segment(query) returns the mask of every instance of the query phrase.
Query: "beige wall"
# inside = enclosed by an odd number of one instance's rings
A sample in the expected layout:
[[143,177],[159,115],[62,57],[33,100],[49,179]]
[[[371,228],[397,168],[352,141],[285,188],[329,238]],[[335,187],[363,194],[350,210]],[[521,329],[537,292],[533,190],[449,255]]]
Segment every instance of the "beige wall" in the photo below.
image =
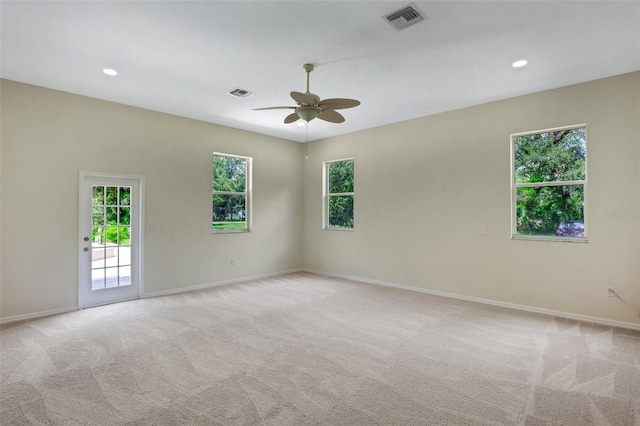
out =
[[[640,72],[620,76],[515,98],[313,142],[309,147],[309,159],[304,162],[303,215],[304,269],[313,270],[528,306],[639,324],[638,314],[614,298],[605,297],[605,286],[611,285],[629,302],[640,305],[640,217],[605,217],[606,210],[640,210],[640,132]],[[510,240],[510,133],[587,123],[589,243],[584,244],[560,242]],[[353,232],[321,230],[322,161],[355,157],[355,228]],[[481,230],[486,227],[487,235],[482,237]]]
[[[2,80],[1,92],[1,177],[2,195],[1,232],[2,236],[1,317],[8,317],[77,306],[78,182],[80,170],[137,174],[146,176],[146,222],[156,224],[156,233],[146,233],[146,292],[155,292],[298,269],[301,265],[301,190],[302,144],[201,122],[9,81]],[[252,233],[211,235],[211,155],[214,151],[253,157],[254,220]],[[236,266],[230,266],[230,257],[236,258]]]
[[[638,314],[615,299],[604,297],[604,287],[612,284],[627,301],[640,305],[640,217],[605,217],[607,209],[640,210],[640,73],[629,74],[469,108],[309,143],[309,160],[304,160],[301,144],[173,116],[8,81],[1,85],[1,252],[1,318],[73,307],[77,304],[78,170],[114,172],[146,175],[146,222],[156,224],[156,233],[146,233],[146,291],[157,292],[301,268],[522,305],[639,324]],[[588,125],[588,188],[589,242],[585,244],[510,240],[509,134],[513,133],[583,123]],[[248,234],[210,235],[210,155],[212,150],[254,157],[254,231]],[[356,160],[356,229],[352,232],[321,230],[322,161],[352,157]],[[237,266],[230,266],[230,257],[236,258]]]

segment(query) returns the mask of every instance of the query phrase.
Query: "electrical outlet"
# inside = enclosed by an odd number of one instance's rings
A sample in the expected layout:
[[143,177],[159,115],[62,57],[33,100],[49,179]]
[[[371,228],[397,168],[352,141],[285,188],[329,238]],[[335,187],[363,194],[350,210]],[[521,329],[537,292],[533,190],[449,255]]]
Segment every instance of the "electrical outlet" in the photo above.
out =
[[231,258],[230,260],[230,264],[231,266],[235,266],[235,258]]
[[606,289],[606,296],[609,297],[614,297],[615,295],[615,290],[613,286],[607,286]]

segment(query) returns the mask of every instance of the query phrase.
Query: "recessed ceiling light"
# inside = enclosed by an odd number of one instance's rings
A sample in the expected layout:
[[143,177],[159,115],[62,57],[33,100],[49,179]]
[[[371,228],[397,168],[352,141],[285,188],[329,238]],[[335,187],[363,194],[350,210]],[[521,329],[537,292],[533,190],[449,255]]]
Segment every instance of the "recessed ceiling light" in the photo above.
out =
[[109,76],[115,76],[119,73],[116,70],[108,68],[104,68],[106,69],[103,69],[103,73]]
[[515,61],[512,65],[512,67],[516,68],[520,68],[526,66],[528,62],[528,61],[523,59],[521,60]]

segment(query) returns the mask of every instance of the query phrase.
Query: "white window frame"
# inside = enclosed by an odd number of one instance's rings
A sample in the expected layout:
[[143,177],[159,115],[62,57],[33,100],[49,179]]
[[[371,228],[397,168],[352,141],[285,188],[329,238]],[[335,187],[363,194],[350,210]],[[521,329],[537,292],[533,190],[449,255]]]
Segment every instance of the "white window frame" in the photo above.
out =
[[[588,193],[587,187],[588,175],[588,159],[587,124],[582,124],[516,133],[510,135],[510,149],[511,159],[510,163],[511,187],[511,240],[554,241],[580,243],[588,243],[588,213],[587,209]],[[557,181],[515,184],[515,137],[566,130],[578,129],[579,128],[585,128],[585,176],[584,180],[567,181]],[[580,238],[572,237],[548,236],[540,236],[522,235],[517,233],[517,188],[528,187],[568,186],[573,185],[583,185],[584,237]]]
[[[243,156],[218,152],[213,152],[211,157],[213,160],[213,156],[230,157],[240,159],[246,161],[246,173],[245,192],[217,191],[212,191],[212,203],[213,201],[213,196],[217,195],[236,195],[245,197],[245,222],[246,226],[245,229],[213,229],[213,226],[211,230],[212,234],[231,233],[246,233],[251,231],[252,219],[252,158],[250,157]],[[212,165],[212,184],[213,182],[213,163]]]
[[[323,162],[323,222],[322,226],[324,230],[341,231],[353,231],[355,228],[355,160],[352,156],[351,158],[345,158]],[[354,191],[343,193],[329,193],[329,168],[330,164],[335,163],[343,162],[345,161],[353,161],[354,163],[353,171],[354,175]],[[352,196],[354,203],[354,208],[353,227],[349,228],[343,227],[334,227],[329,225],[329,199],[334,196]]]

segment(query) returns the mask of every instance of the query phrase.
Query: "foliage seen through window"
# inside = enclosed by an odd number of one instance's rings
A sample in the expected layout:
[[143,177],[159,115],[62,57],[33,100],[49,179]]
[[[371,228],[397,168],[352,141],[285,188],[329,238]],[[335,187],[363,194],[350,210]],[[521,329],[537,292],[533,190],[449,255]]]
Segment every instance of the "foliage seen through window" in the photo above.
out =
[[555,237],[584,237],[584,201],[586,182],[586,128],[581,127],[546,131],[537,133],[513,136],[514,163],[515,223],[515,235],[522,235]]
[[130,207],[131,187],[105,186],[98,185],[92,187],[92,242],[99,244],[111,244],[130,245]]
[[247,204],[248,160],[246,158],[214,154],[212,162],[212,184],[213,194],[212,217],[212,226],[213,230],[247,230]]
[[327,226],[331,228],[354,228],[354,159],[326,163],[327,189]]

